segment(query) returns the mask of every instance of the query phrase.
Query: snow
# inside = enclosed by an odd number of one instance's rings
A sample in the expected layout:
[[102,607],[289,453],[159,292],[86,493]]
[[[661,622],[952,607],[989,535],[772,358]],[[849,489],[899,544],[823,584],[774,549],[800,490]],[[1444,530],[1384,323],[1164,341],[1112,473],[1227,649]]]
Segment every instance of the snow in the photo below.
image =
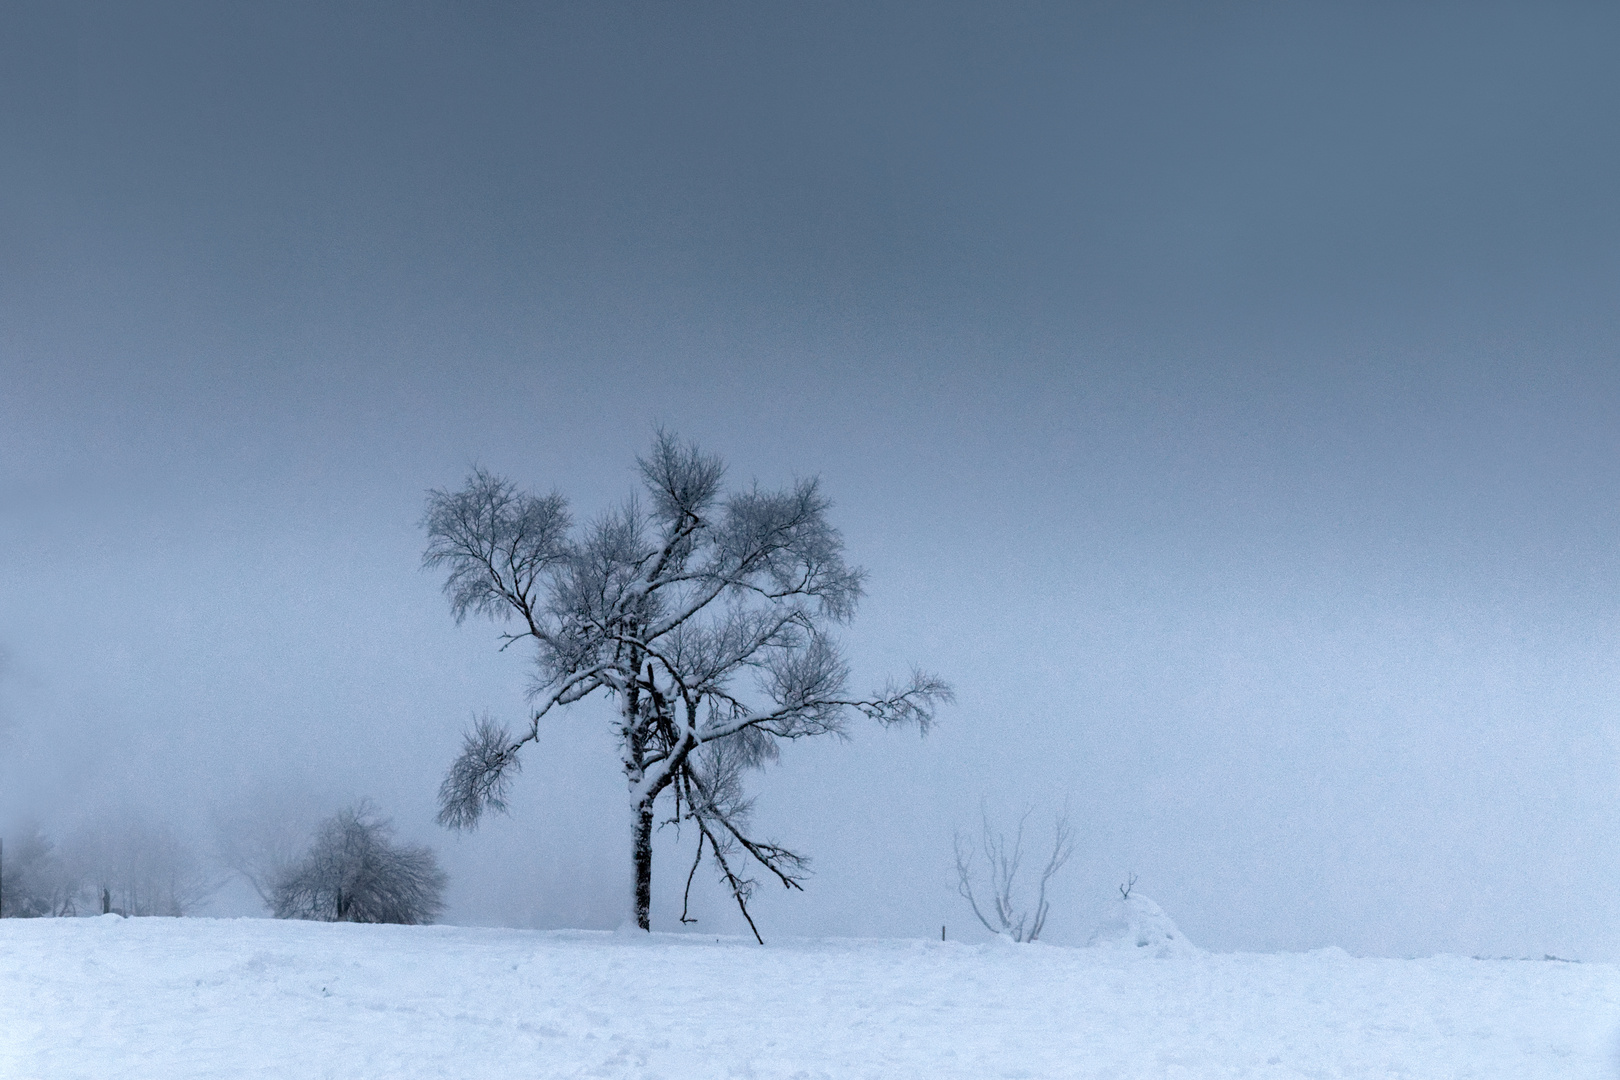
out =
[[1609,965],[1465,959],[1356,959],[1336,950],[1281,955],[1223,954],[1111,944],[1094,948],[899,940],[798,940],[759,945],[712,937],[196,919],[104,918],[0,921],[0,1078],[507,1077],[1110,1077],[1613,1077],[1614,1034],[1620,1025],[1620,969]]
[[1171,919],[1156,902],[1142,895],[1130,895],[1111,903],[1109,910],[1092,934],[1088,943],[1092,947],[1137,951],[1161,959],[1176,956],[1195,956],[1201,951],[1189,942]]

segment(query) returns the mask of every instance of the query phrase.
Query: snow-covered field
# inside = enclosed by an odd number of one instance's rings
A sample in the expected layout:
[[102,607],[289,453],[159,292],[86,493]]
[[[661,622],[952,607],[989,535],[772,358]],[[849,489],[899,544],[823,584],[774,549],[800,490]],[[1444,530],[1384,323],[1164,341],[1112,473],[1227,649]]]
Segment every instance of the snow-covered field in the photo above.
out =
[[709,937],[193,919],[102,918],[0,921],[0,1078],[371,1077],[1111,1077],[1613,1077],[1615,1036],[1620,1027],[1620,970],[1614,966],[1520,961],[1351,959],[1336,950],[1296,955],[1210,954],[1151,955],[1155,950],[892,940],[794,941],[759,945]]

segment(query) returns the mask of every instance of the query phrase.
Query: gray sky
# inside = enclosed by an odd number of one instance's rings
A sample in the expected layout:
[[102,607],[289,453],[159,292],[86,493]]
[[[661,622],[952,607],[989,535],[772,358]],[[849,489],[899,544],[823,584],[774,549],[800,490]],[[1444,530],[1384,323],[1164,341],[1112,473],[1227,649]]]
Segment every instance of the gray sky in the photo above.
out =
[[[737,482],[820,474],[870,594],[847,638],[861,683],[920,664],[954,681],[961,699],[930,736],[859,729],[851,743],[796,747],[756,783],[762,821],[816,858],[809,892],[758,900],[766,932],[974,936],[950,882],[950,835],[979,811],[1043,821],[1068,796],[1080,841],[1049,923],[1054,941],[1084,940],[1089,914],[1129,872],[1203,946],[1620,957],[1620,556],[1619,202],[1620,16],[1595,6],[1055,5],[536,5],[465,1],[409,4],[7,5],[0,14],[0,680],[0,816],[63,822],[104,807],[139,807],[206,833],[216,814],[319,812],[368,794],[449,862],[455,920],[613,927],[626,906],[628,820],[601,710],[568,716],[526,760],[512,817],[458,839],[431,825],[434,789],[472,712],[520,718],[527,670],[484,623],[454,627],[434,577],[418,572],[422,497],[480,463],[591,511],[623,497],[656,423],[723,453]],[[654,925],[673,929],[682,863],[667,845],[656,868]],[[699,929],[740,930],[713,887],[701,899]]]

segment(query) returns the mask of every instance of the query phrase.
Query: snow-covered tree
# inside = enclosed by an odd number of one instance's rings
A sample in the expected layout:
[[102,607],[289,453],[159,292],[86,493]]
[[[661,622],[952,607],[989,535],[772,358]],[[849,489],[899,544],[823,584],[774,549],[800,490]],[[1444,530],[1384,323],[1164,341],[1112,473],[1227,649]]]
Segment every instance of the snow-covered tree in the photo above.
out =
[[447,880],[431,848],[395,843],[392,823],[381,817],[371,803],[363,801],[320,823],[308,852],[280,868],[266,893],[275,917],[371,923],[418,924],[432,923],[443,910],[442,893]]
[[799,888],[806,860],[751,833],[741,773],[777,757],[781,741],[843,732],[851,714],[927,729],[937,705],[951,699],[947,684],[921,672],[862,698],[846,691],[848,667],[829,631],[853,617],[864,574],[844,562],[842,537],[827,520],[828,502],[814,478],[774,492],[753,486],[723,493],[723,462],[660,431],[649,454],[638,461],[646,495],[577,527],[561,494],[534,496],[479,468],[459,491],[432,491],[424,521],[429,537],[424,566],[449,570],[445,590],[458,623],[471,613],[514,623],[504,643],[529,642],[537,671],[531,715],[518,735],[486,719],[475,723],[440,789],[440,822],[455,828],[472,827],[486,809],[506,810],[509,781],[524,745],[538,739],[541,722],[556,710],[601,693],[616,703],[618,752],[631,806],[634,918],[641,929],[650,929],[652,834],[659,797],[672,796],[671,820],[695,824],[698,837],[694,869],[706,850],[749,924],[750,860],[788,888]]

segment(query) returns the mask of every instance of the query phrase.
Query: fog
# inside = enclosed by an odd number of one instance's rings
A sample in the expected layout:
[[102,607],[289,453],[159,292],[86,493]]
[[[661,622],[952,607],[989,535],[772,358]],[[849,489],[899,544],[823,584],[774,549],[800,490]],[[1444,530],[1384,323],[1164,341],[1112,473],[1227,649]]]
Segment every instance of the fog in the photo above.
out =
[[[463,835],[433,825],[436,789],[475,713],[521,722],[531,665],[488,621],[457,624],[422,558],[424,497],[481,465],[593,514],[633,491],[636,459],[660,424],[727,458],[733,485],[819,475],[868,595],[844,637],[858,688],[922,666],[958,692],[930,735],[855,725],[850,741],[804,741],[752,780],[761,826],[814,859],[806,893],[762,890],[754,913],[764,933],[982,937],[951,879],[952,831],[1029,811],[1037,839],[1067,799],[1077,848],[1056,885],[1046,939],[1084,942],[1090,914],[1129,874],[1202,947],[1620,958],[1620,662],[1620,363],[1617,17],[1593,8],[1061,5],[561,6],[469,1],[388,5],[7,5],[0,27],[0,828],[143,817],[185,831],[202,851],[241,822],[310,822],[364,796],[441,854],[453,922],[614,928],[627,912],[629,816],[604,702],[571,706],[526,753],[510,813]],[[653,927],[674,930],[691,838],[662,833],[655,863]],[[705,868],[695,932],[745,930]],[[207,913],[261,913],[240,883],[215,893]]]

